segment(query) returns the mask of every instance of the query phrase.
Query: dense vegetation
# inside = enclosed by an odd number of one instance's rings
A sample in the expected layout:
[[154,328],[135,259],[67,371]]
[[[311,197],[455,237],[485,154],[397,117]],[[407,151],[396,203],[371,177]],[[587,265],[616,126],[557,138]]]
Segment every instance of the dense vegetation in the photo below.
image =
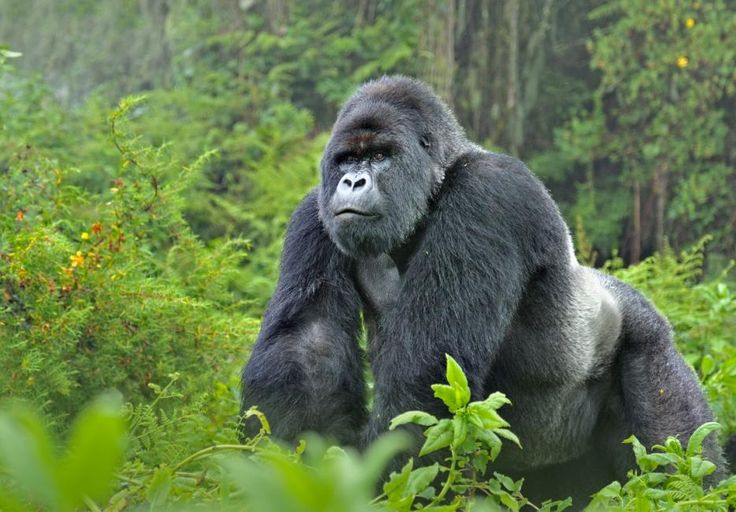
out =
[[[679,347],[701,379],[725,440],[736,431],[736,295],[730,270],[736,249],[736,9],[731,1],[688,2],[634,0],[541,2],[460,0],[451,2],[217,1],[0,1],[0,65],[0,392],[6,399],[0,417],[0,510],[114,510],[229,507],[256,510],[491,510],[524,506],[523,484],[494,473],[492,462],[504,442],[516,442],[512,427],[503,422],[503,395],[469,404],[461,368],[448,359],[448,394],[437,388],[452,416],[441,420],[417,412],[395,419],[427,426],[424,453],[449,448],[450,456],[442,465],[413,460],[376,492],[386,462],[404,443],[398,433],[359,455],[308,437],[296,450],[276,446],[268,437],[267,418],[262,433],[244,445],[237,442],[238,376],[276,278],[281,237],[291,209],[317,180],[317,166],[328,128],[341,101],[364,79],[397,71],[429,80],[453,106],[474,140],[523,157],[549,186],[574,230],[580,260],[603,267],[642,290],[673,323]],[[736,506],[736,478],[708,491],[701,480],[714,469],[698,452],[704,434],[717,426],[708,423],[690,440],[672,440],[650,451],[630,439],[639,467],[626,482],[612,483],[592,499],[591,508],[712,510]]]

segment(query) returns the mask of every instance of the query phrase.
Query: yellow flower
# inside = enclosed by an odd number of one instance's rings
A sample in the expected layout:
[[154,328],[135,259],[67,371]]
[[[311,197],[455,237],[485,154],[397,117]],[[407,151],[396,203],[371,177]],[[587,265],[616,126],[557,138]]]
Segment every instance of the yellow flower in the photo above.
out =
[[85,259],[81,252],[82,251],[77,251],[75,255],[70,256],[71,266],[74,267],[83,267]]
[[676,64],[678,68],[685,68],[688,66],[689,62],[688,58],[684,56],[679,56],[676,61]]
[[88,232],[83,232],[81,235],[81,239],[85,241],[88,240],[89,240],[90,236]]
[[690,29],[694,27],[696,23],[696,21],[692,18],[690,17],[686,19],[685,23],[685,27],[688,29]]

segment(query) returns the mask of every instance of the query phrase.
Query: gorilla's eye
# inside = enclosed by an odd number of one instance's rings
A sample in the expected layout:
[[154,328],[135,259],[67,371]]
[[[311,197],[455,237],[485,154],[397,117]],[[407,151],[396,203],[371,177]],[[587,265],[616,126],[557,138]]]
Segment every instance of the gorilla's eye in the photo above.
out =
[[375,153],[372,157],[372,160],[379,162],[383,161],[386,157],[384,153],[378,152],[379,153]]
[[346,162],[351,163],[355,163],[359,160],[358,159],[355,155],[348,155],[345,159]]

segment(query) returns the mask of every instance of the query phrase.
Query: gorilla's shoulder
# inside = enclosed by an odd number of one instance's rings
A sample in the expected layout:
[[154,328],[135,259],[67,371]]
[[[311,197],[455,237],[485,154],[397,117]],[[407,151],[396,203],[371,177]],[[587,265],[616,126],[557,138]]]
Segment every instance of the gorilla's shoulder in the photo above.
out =
[[517,208],[521,206],[546,206],[557,213],[557,208],[540,180],[528,169],[524,163],[514,157],[474,148],[460,156],[446,172],[443,192],[453,196],[461,195],[465,201],[476,199],[483,203],[501,205]]
[[516,158],[508,155],[487,151],[479,148],[475,148],[461,155],[454,163],[448,171],[448,174],[460,174],[464,172],[481,177],[496,178],[506,175],[510,178],[521,181],[527,181],[529,180],[538,181],[531,171],[529,170],[523,162]]

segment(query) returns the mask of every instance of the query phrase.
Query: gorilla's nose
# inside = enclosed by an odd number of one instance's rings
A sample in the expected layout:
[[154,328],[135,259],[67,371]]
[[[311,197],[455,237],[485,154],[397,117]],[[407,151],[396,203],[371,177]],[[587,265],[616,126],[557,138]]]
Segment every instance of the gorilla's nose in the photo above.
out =
[[344,175],[338,186],[338,191],[342,194],[358,194],[366,191],[372,189],[372,179],[369,173],[365,172],[351,172]]

